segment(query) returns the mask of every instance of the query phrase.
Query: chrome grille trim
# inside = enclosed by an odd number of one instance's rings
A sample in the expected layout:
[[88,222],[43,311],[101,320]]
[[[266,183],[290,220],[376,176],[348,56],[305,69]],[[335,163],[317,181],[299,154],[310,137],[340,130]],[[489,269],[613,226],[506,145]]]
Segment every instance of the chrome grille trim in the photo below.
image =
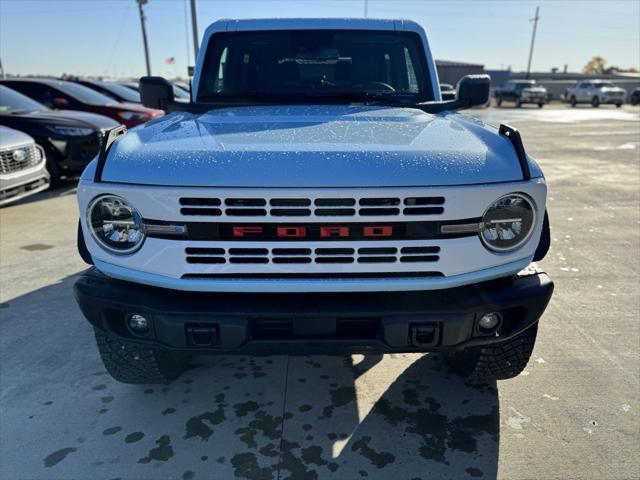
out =
[[[0,151],[0,174],[10,174],[37,166],[44,160],[44,154],[41,148],[33,144],[32,144]],[[24,159],[19,161],[14,158],[14,154],[18,151],[23,151],[25,156]]]

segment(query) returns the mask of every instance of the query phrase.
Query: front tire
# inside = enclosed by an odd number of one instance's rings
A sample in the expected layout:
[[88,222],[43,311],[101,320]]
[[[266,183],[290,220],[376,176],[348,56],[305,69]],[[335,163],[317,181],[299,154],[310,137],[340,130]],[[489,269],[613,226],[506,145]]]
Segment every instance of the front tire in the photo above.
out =
[[616,108],[621,108],[623,104],[619,102],[620,103],[617,103],[615,104]]
[[518,98],[515,102],[516,109],[517,108],[521,108],[522,104],[522,101],[519,99]]
[[575,96],[571,96],[570,101],[571,106],[575,108],[577,105],[577,100]]
[[167,384],[179,377],[188,365],[189,357],[185,355],[178,355],[163,349],[145,348],[135,344],[118,340],[96,329],[95,336],[100,356],[109,374],[117,381],[129,384]]
[[454,371],[462,377],[473,382],[478,382],[509,379],[517,376],[524,370],[531,356],[536,340],[538,324],[536,323],[512,339],[496,344],[479,347],[473,347],[457,351],[445,353],[445,358]]
[[538,108],[543,108],[544,104],[545,103],[538,103]]
[[496,101],[496,103],[497,107],[501,107],[502,103],[502,99],[500,98],[499,97]]
[[592,107],[594,108],[598,108],[600,104],[600,102],[599,97],[595,96],[594,96],[591,102]]

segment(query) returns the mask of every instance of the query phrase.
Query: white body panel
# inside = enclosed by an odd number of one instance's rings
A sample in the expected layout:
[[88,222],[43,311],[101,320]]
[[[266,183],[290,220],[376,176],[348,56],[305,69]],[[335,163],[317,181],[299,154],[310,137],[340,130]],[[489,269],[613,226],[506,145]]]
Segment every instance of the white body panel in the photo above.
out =
[[[147,238],[140,250],[133,254],[124,256],[110,254],[99,246],[92,237],[83,218],[82,225],[87,246],[98,269],[115,278],[180,290],[209,291],[263,291],[268,292],[297,291],[361,291],[422,290],[448,288],[514,274],[532,261],[540,237],[546,194],[546,183],[541,178],[530,181],[457,187],[444,187],[392,189],[252,189],[176,188],[94,183],[85,179],[78,188],[79,210],[85,212],[90,201],[98,195],[108,193],[119,195],[136,207],[144,219],[171,221],[191,221],[226,222],[237,224],[256,222],[283,222],[282,217],[193,217],[181,215],[178,199],[184,196],[216,197],[298,198],[302,195],[308,198],[411,196],[445,196],[444,213],[440,215],[372,217],[322,217],[286,218],[286,222],[334,224],[344,222],[363,222],[451,220],[480,217],[491,203],[504,194],[515,192],[525,193],[534,200],[538,214],[534,233],[522,247],[511,253],[494,253],[485,248],[477,236],[452,239],[423,240],[305,241],[193,241]],[[439,261],[420,263],[383,263],[317,264],[314,255],[310,264],[191,264],[186,261],[185,248],[302,248],[352,248],[371,247],[392,247],[401,248],[408,246],[440,246]],[[188,279],[182,277],[189,274],[257,274],[277,275],[288,274],[351,274],[394,273],[395,277],[372,279],[332,279],[296,278],[279,280],[230,278]],[[422,272],[440,272],[442,277],[418,277]]]

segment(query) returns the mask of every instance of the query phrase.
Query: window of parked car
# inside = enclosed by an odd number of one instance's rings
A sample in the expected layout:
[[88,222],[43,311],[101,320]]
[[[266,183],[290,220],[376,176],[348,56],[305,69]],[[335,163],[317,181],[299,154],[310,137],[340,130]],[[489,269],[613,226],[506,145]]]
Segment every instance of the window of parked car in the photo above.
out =
[[43,110],[47,110],[46,106],[33,100],[28,97],[5,86],[0,85],[0,114],[11,114],[26,113]]
[[101,93],[95,91],[85,86],[69,82],[57,82],[55,85],[55,90],[63,93],[82,103],[96,105],[105,105],[114,103],[113,99]]

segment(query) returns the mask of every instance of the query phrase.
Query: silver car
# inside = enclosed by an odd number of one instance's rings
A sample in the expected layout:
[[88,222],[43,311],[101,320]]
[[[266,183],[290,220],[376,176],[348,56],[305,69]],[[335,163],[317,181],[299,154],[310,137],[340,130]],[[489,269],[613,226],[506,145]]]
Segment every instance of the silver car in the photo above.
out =
[[50,176],[46,168],[46,159],[44,151],[29,135],[16,130],[0,126],[0,206],[47,189],[49,185]]

